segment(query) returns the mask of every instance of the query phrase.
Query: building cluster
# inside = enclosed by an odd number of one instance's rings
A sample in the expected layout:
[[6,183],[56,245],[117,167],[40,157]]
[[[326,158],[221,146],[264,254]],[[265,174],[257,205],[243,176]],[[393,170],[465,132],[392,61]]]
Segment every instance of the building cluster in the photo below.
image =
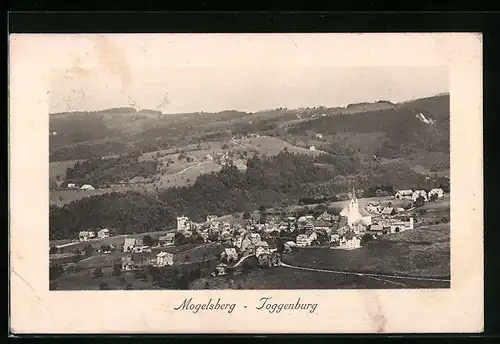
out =
[[434,198],[438,199],[444,197],[444,193],[443,189],[439,188],[433,188],[428,193],[424,190],[413,190],[409,189],[403,190],[398,190],[395,194],[394,198],[399,200],[403,200],[405,199],[410,200],[414,202],[421,196],[425,202],[432,200]]
[[91,230],[85,231],[80,231],[79,234],[79,241],[85,241],[103,239],[110,237],[111,234],[109,229],[105,228],[106,229],[102,229],[95,231]]

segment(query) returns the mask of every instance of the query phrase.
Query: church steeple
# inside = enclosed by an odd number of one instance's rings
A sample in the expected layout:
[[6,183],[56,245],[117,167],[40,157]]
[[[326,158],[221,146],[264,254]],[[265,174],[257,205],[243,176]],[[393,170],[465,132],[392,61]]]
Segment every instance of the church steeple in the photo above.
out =
[[354,182],[352,184],[352,190],[351,199],[354,201],[356,201],[356,194]]

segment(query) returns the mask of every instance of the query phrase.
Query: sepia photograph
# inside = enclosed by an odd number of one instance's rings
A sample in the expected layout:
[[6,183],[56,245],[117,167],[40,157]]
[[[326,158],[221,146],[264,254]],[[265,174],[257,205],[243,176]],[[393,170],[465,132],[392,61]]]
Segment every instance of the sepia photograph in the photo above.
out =
[[[141,34],[41,35],[16,35],[11,40],[17,74],[11,73],[11,146],[18,149],[13,158],[12,182],[19,186],[14,206],[11,246],[13,289],[34,291],[30,306],[18,296],[18,308],[34,307],[47,316],[45,322],[33,327],[70,332],[69,318],[81,322],[77,331],[162,331],[165,320],[171,324],[170,332],[187,331],[186,324],[195,323],[197,332],[240,331],[261,332],[288,331],[287,321],[311,324],[310,316],[323,317],[309,331],[358,332],[451,331],[461,323],[475,329],[482,326],[480,317],[467,306],[482,295],[482,203],[477,187],[482,180],[480,74],[472,56],[478,40],[474,35],[432,34],[353,35],[349,34],[217,34],[209,35]],[[113,306],[92,320],[82,320],[103,302]],[[50,53],[40,59],[38,72],[29,58],[42,47]],[[329,309],[345,314],[342,324],[330,325]],[[25,185],[30,171],[38,171],[29,197]],[[226,319],[245,322],[248,316],[254,323],[231,328]],[[470,45],[469,54],[458,54],[462,41]],[[54,319],[67,317],[67,325],[55,326]],[[445,314],[451,314],[440,326],[434,319]],[[137,313],[125,321],[125,307]],[[64,304],[71,300],[74,310],[67,314]],[[20,210],[29,205],[33,211],[30,217]],[[31,87],[22,91],[29,75]],[[408,320],[422,314],[418,323]]]
[[319,289],[450,288],[450,118],[448,69],[440,66],[408,67],[176,67],[146,66],[125,69],[111,54],[127,48],[107,38],[85,42],[99,60],[113,64],[84,67],[89,61],[75,59],[73,67],[54,75],[49,93],[50,232],[50,290],[221,289]]

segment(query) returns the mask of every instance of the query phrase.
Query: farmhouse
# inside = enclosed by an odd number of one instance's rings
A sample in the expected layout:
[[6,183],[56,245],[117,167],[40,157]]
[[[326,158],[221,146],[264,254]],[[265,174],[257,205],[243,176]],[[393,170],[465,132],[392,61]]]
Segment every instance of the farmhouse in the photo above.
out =
[[375,203],[371,202],[367,205],[366,209],[368,212],[373,213],[380,213],[382,210],[383,209],[380,203],[380,202]]
[[68,183],[67,186],[68,189],[72,189],[76,188],[76,184],[74,183]]
[[173,254],[167,252],[163,252],[158,253],[156,257],[156,264],[158,267],[169,266],[173,265],[174,261],[173,260]]
[[[428,198],[431,199],[433,196],[433,195],[437,195],[437,197],[437,198],[441,198],[444,197],[444,193],[443,189],[439,188],[435,188],[435,189],[430,190],[428,194]],[[436,196],[434,196],[435,198]]]
[[322,230],[328,233],[331,232],[331,223],[326,221],[315,221],[313,222],[314,230]]
[[81,188],[80,186],[80,190],[89,191],[95,190],[95,189],[92,185],[88,184],[84,184]]
[[404,199],[412,199],[413,192],[414,191],[410,189],[407,189],[403,190],[398,190],[393,198],[401,200]]
[[420,196],[424,198],[424,201],[428,201],[427,194],[424,190],[416,190],[412,195],[412,200],[415,202]]
[[109,229],[102,229],[98,231],[97,237],[100,239],[102,239],[110,237],[110,233]]
[[310,146],[309,149],[311,151],[316,151],[316,150],[315,146]]
[[323,139],[323,135],[321,133],[317,133],[315,136],[316,136],[316,138],[320,140]]

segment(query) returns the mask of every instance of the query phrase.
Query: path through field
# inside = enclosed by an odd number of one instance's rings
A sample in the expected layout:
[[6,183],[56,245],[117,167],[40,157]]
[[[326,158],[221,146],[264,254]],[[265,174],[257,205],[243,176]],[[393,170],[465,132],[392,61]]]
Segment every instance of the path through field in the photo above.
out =
[[352,275],[361,276],[376,280],[390,283],[407,287],[407,285],[403,283],[398,282],[387,279],[387,278],[399,280],[408,280],[434,282],[450,282],[450,280],[442,278],[422,277],[404,276],[394,275],[390,275],[371,273],[366,273],[351,271],[346,271],[330,270],[311,268],[289,265],[285,263],[281,262],[280,266],[288,268],[296,269],[301,270],[321,272],[345,275]]

